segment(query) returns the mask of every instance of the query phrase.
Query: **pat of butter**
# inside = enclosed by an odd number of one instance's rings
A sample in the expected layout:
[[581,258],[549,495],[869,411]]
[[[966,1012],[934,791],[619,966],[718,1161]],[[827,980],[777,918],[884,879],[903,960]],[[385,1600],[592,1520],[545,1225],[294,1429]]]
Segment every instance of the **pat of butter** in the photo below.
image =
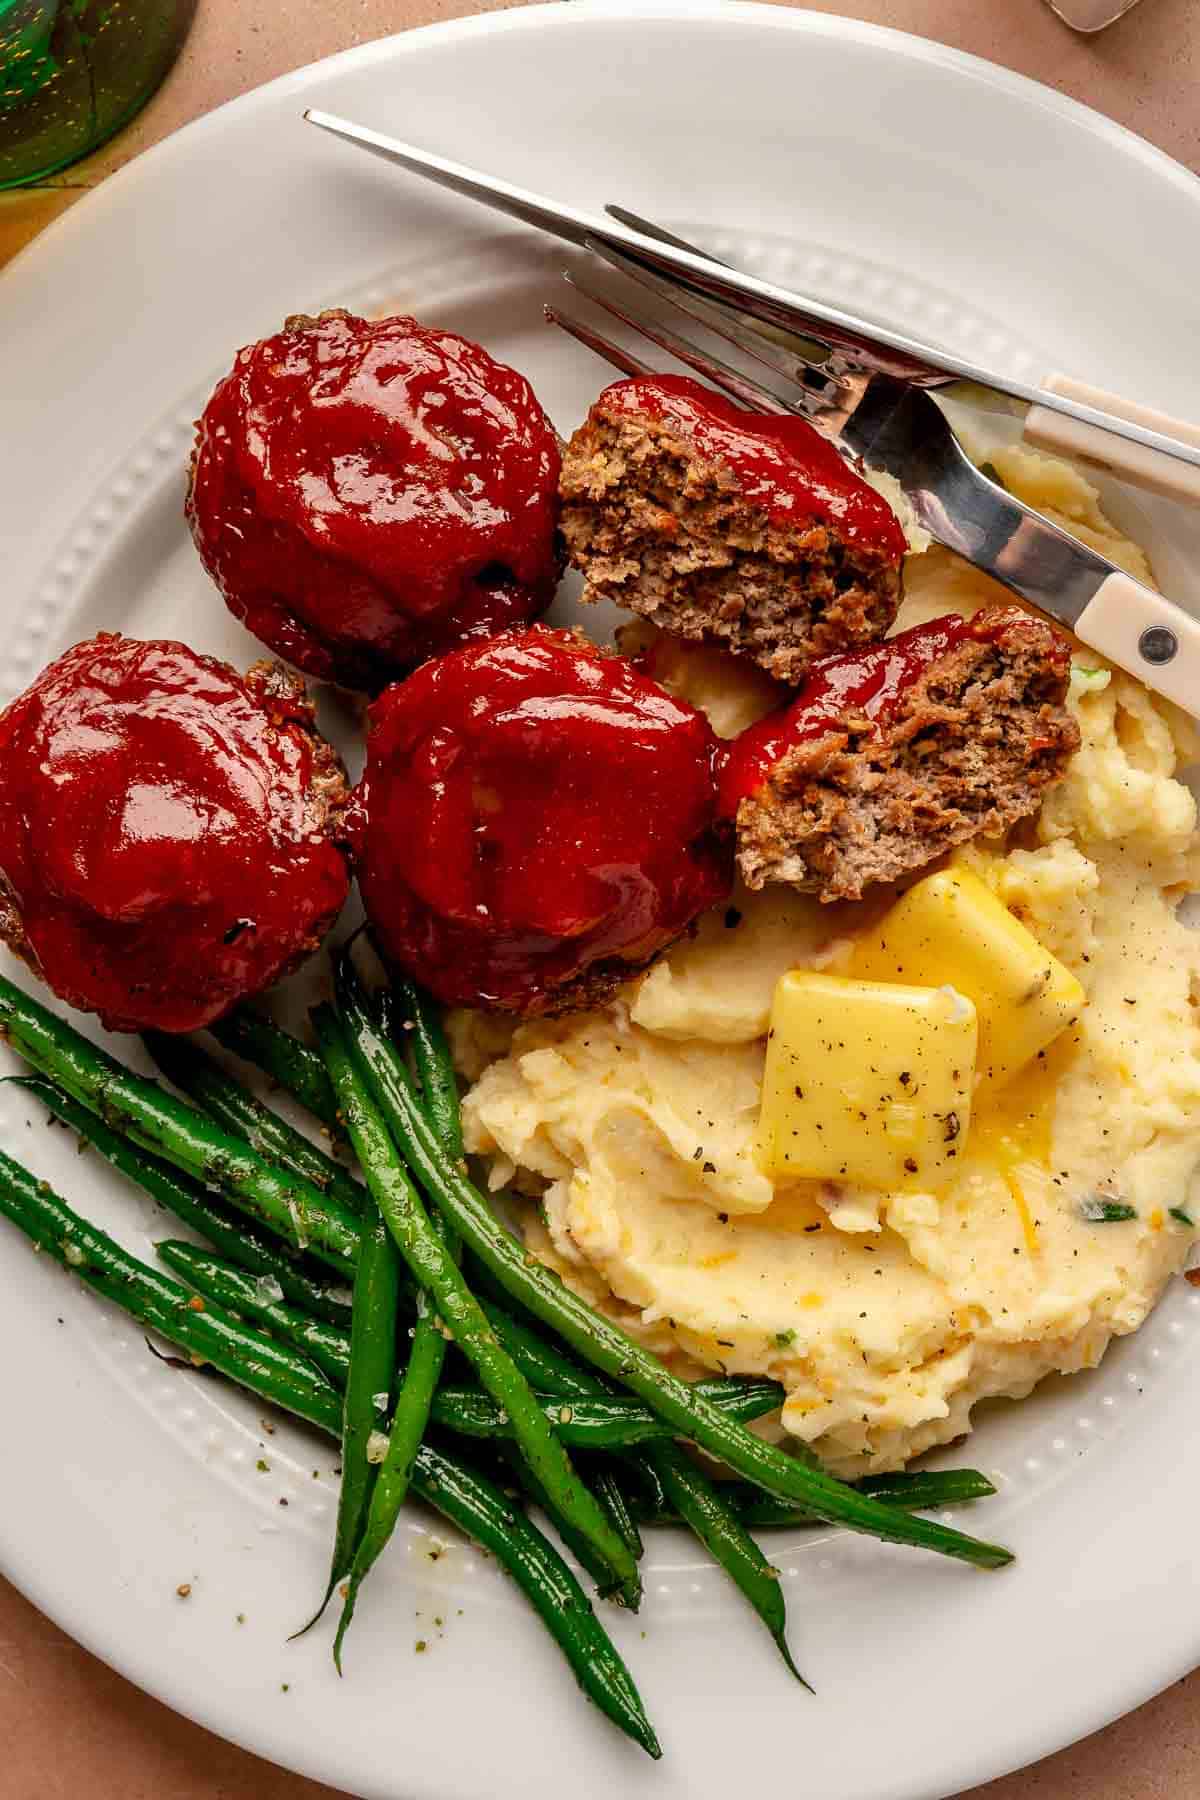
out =
[[948,1178],[968,1128],[976,1058],[977,1024],[974,1003],[950,987],[901,986],[803,970],[786,973],[775,986],[759,1123],[758,1155],[765,1172],[777,1179],[811,1178],[844,1181],[880,1188],[940,1186]]
[[855,975],[879,981],[949,983],[973,1000],[979,1017],[978,1066],[982,1085],[999,1086],[1046,1048],[1086,1005],[1086,993],[1074,975],[1041,945],[978,877],[964,870],[946,870],[919,881],[855,946],[848,968]]

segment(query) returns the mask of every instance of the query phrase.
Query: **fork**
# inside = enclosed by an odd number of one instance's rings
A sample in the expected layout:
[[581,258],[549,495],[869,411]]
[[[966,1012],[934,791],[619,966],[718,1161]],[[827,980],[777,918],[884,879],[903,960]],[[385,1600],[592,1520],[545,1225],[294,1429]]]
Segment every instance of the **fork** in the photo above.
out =
[[[762,329],[736,309],[678,286],[608,244],[592,239],[586,248],[675,314],[686,315],[757,363],[765,374],[749,375],[623,297],[619,302],[566,271],[566,280],[589,301],[752,411],[799,414],[833,441],[847,458],[896,478],[929,536],[1069,628],[1083,643],[1200,719],[1200,621],[1028,507],[977,468],[962,449],[941,409],[925,389],[888,374],[844,365],[833,371],[805,356],[806,341],[784,331]],[[548,320],[628,375],[653,374],[655,369],[575,316],[547,305]],[[639,218],[635,228],[701,256],[708,254]]]

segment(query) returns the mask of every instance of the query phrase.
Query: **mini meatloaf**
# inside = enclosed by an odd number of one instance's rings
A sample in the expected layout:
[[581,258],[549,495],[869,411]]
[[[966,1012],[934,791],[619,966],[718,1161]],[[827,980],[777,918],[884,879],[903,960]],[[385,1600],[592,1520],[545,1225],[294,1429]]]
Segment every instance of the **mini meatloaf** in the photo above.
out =
[[615,383],[602,393],[568,447],[561,474],[562,527],[571,562],[587,577],[586,600],[610,600],[687,639],[708,641],[751,659],[776,678],[795,683],[813,658],[873,642],[884,635],[897,614],[906,541],[900,523],[881,495],[848,466],[825,438],[798,416],[749,413],[690,377],[658,376]]
[[374,693],[427,658],[466,641],[527,623],[550,605],[563,566],[557,527],[560,447],[556,432],[525,379],[470,341],[403,316],[368,320],[336,308],[316,316],[294,315],[278,333],[242,349],[208,401],[198,427],[186,510],[197,551],[232,613],[275,652],[314,677]]
[[620,985],[684,933],[699,914],[728,897],[732,881],[732,834],[716,825],[718,746],[705,716],[621,657],[604,654],[575,634],[535,627],[461,647],[388,688],[368,712],[366,772],[355,797],[358,874],[366,914],[381,955],[447,1003],[533,1016],[604,1005]]
[[751,889],[778,881],[818,894],[822,901],[857,900],[869,886],[909,877],[956,845],[980,834],[997,835],[1036,810],[1079,744],[1079,731],[1065,704],[1070,672],[1070,645],[1052,626],[1013,607],[987,609],[968,621],[953,614],[916,627],[866,652],[820,661],[793,702],[750,728],[732,743],[722,777],[720,813],[735,821],[739,870]]
[[214,1023],[239,1002],[285,977],[319,947],[347,898],[350,879],[341,823],[347,798],[345,773],[335,751],[316,731],[314,709],[300,681],[276,663],[257,663],[246,674],[173,640],[140,640],[105,632],[66,651],[0,714],[0,936],[59,997],[118,1031],[190,1032]]

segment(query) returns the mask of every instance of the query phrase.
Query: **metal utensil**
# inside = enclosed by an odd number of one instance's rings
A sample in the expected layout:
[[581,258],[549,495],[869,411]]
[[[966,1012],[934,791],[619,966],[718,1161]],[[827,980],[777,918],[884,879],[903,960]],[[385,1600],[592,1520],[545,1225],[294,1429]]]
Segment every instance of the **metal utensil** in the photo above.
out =
[[730,302],[759,323],[803,335],[819,348],[825,378],[837,381],[848,370],[869,370],[931,387],[962,379],[997,391],[1035,410],[1042,424],[1056,418],[1090,430],[1089,450],[1073,449],[1128,475],[1119,446],[1110,452],[1113,437],[1139,452],[1132,466],[1146,470],[1146,456],[1157,454],[1151,472],[1179,468],[1179,496],[1200,500],[1200,429],[1121,401],[1112,411],[1114,397],[1058,376],[1034,387],[809,296],[800,295],[717,262],[662,231],[652,237],[627,222],[637,215],[595,216],[335,115],[309,108],[303,115],[308,122],[434,183],[578,245],[616,247],[648,268],[667,272],[702,295]]
[[[962,450],[938,404],[921,388],[887,374],[857,372],[832,384],[790,345],[764,335],[732,309],[686,294],[607,247],[592,246],[606,261],[756,360],[774,379],[764,381],[732,366],[624,299],[618,302],[567,276],[587,299],[745,405],[762,411],[798,413],[868,467],[886,471],[898,481],[930,536],[1065,625],[1087,645],[1200,718],[1200,622],[1028,507],[980,472]],[[583,322],[549,306],[547,317],[625,373],[646,373],[648,365]]]
[[[1182,502],[1200,504],[1200,468],[1082,421],[1076,416],[1040,402],[1027,408],[1002,404],[1002,409],[1023,416],[1022,435],[1028,444],[1082,461],[1133,486]],[[1039,384],[1043,393],[1097,409],[1200,450],[1200,427],[1147,408],[1058,372],[1048,372]],[[622,206],[608,205],[605,212],[618,223],[664,244],[697,256],[706,254],[701,248]],[[972,384],[972,396],[986,405],[1012,393],[993,384]],[[809,355],[804,343],[795,340],[798,351]],[[816,351],[816,363],[820,366],[821,348],[807,343]]]

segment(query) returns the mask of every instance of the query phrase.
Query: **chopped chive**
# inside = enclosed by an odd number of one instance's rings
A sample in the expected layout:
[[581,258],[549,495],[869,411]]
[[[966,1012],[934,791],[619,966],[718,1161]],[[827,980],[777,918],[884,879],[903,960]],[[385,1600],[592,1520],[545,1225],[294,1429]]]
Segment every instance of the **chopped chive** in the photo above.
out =
[[1125,1222],[1138,1217],[1136,1209],[1127,1203],[1106,1199],[1097,1195],[1091,1195],[1082,1200],[1079,1205],[1080,1216],[1087,1222]]
[[1168,1215],[1186,1227],[1194,1228],[1194,1221],[1187,1211],[1179,1207],[1170,1207]]

